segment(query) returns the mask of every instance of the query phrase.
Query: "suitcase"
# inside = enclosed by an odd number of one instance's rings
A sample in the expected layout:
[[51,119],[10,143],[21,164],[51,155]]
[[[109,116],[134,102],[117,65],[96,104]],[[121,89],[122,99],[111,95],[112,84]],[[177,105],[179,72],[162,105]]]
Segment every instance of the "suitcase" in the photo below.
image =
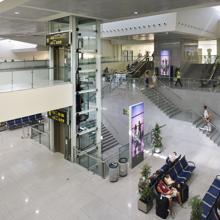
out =
[[156,215],[162,218],[162,219],[166,219],[169,213],[169,202],[168,198],[167,198],[163,196],[158,195],[156,198]]
[[188,200],[189,194],[189,188],[187,184],[181,184],[180,191],[179,189],[182,203],[184,203]]

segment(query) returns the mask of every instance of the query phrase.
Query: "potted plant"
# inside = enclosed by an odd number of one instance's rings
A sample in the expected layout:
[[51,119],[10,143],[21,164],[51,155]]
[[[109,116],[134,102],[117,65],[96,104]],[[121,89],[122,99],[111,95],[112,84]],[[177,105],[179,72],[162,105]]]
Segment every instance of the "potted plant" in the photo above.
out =
[[149,177],[151,173],[151,168],[147,163],[142,167],[141,174],[141,179],[140,177],[138,185],[139,190],[140,194],[144,188],[149,184]]
[[191,215],[190,219],[193,220],[200,220],[202,215],[202,200],[198,197],[200,196],[195,196],[191,198],[189,203],[191,207],[192,211],[191,209]]
[[152,189],[149,184],[142,190],[140,198],[138,201],[138,209],[144,212],[145,213],[147,213],[152,209],[153,205],[153,193]]
[[152,130],[153,134],[153,139],[152,143],[153,147],[155,153],[161,153],[163,145],[162,144],[162,138],[160,134],[161,133],[159,125],[156,123],[155,128]]
[[151,168],[147,163],[143,165],[145,166],[142,167],[141,173],[141,176],[145,178],[146,179],[148,179],[151,173]]

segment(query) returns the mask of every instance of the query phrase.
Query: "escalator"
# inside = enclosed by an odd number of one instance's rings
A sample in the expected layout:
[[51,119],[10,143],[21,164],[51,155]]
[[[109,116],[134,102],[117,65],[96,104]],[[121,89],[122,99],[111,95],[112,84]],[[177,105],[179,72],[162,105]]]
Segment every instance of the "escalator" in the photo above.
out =
[[144,57],[138,58],[138,59],[134,61],[134,63],[129,66],[127,70],[127,76],[130,78],[138,78],[142,76],[146,71],[147,70],[152,70],[154,69],[154,65],[153,61],[151,61],[150,62],[149,57],[145,56]]

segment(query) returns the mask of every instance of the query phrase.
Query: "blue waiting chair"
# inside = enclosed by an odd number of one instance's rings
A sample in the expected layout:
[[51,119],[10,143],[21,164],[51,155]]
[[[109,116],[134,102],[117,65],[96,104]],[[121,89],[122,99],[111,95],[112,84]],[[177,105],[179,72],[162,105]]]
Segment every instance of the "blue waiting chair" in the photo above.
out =
[[19,119],[15,119],[15,124],[17,128],[21,128],[23,124],[21,118],[17,118]]
[[41,113],[37,114],[36,115],[36,120],[39,121],[43,120],[44,119]]
[[203,211],[201,220],[215,220],[217,215],[216,216],[215,207],[216,202],[220,195],[220,177],[218,174],[214,180],[209,189],[205,195],[202,201],[202,207]]
[[179,162],[180,162],[181,168],[182,166],[183,171],[191,173],[194,171],[195,167],[195,163],[191,161],[187,161],[185,157],[185,156],[181,158]]
[[31,124],[36,124],[37,123],[37,119],[36,119],[35,115],[30,115],[32,116],[28,116],[30,123]]
[[22,120],[23,125],[25,126],[29,125],[29,118],[27,117],[23,117]]
[[9,129],[10,130],[16,129],[15,120],[11,120],[6,122],[7,126]]

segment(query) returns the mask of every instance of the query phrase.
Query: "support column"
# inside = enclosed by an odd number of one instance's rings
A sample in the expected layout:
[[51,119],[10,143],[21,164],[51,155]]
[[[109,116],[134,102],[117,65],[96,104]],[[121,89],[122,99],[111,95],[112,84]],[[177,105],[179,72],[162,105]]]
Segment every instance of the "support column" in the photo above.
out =
[[71,109],[71,161],[74,162],[76,161],[76,138],[77,133],[76,130],[76,45],[76,19],[74,16],[70,16],[70,33],[72,33],[71,44],[71,82],[73,85],[73,92],[72,90],[73,98],[73,105]]
[[218,38],[217,41],[217,55],[220,56],[220,38]]
[[101,94],[102,90],[101,83],[101,42],[100,29],[101,25],[99,21],[98,20],[96,24],[97,26],[97,39],[96,37],[97,44],[97,48],[96,65],[97,72],[96,75],[96,85],[97,91],[96,95],[97,109],[97,138],[96,138],[98,149],[98,155],[101,159],[102,154],[101,143],[101,133],[102,111],[102,101]]
[[[53,47],[49,47],[49,81],[53,81],[54,79],[54,52]],[[55,151],[54,146],[54,121],[50,119],[49,120],[49,149],[53,152]],[[48,26],[48,30],[50,34],[52,31],[52,27],[51,22],[49,22]]]

